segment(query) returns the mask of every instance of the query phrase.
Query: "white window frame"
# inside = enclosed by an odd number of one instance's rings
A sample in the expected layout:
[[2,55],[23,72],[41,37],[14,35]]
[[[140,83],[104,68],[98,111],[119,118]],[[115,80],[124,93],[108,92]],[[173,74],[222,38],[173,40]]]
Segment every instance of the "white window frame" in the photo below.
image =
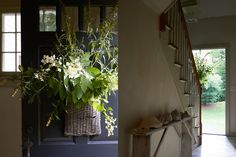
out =
[[[19,13],[21,15],[20,9],[19,8],[15,8],[1,9],[0,7],[0,77],[4,77],[4,78],[8,76],[14,76],[20,73],[19,71],[10,72],[6,72],[2,71],[2,59],[3,55],[2,48],[2,32],[3,34],[2,29],[2,14],[14,13],[15,14]],[[17,36],[17,32],[13,32],[16,34]],[[14,52],[12,53],[16,53],[18,52]],[[22,54],[22,51],[21,52]]]
[[193,48],[193,50],[208,49],[221,49],[219,48],[225,49],[225,62],[226,70],[225,68],[226,75],[225,73],[226,78],[226,82],[225,103],[225,135],[228,136],[234,134],[230,130],[231,123],[229,122],[231,121],[230,114],[231,114],[230,110],[230,106],[232,105],[230,101],[230,52],[230,45],[227,43],[221,43],[219,44],[210,44],[198,45]]

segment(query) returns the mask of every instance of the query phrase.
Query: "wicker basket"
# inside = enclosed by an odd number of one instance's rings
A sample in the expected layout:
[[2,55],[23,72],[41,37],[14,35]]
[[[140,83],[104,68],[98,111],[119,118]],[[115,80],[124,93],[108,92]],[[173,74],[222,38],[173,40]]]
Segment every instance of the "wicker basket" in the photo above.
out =
[[100,112],[99,112],[94,109],[89,105],[84,105],[80,108],[76,108],[75,106],[71,105],[67,111],[67,113],[65,116],[65,135],[68,136],[73,136],[92,135],[97,135],[101,134],[101,116]]

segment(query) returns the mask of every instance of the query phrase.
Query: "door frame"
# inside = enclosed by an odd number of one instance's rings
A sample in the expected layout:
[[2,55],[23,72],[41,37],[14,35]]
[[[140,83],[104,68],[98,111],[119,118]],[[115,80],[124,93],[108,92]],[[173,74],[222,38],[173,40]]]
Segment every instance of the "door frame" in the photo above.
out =
[[[53,156],[57,155],[51,155],[46,151],[50,150],[50,153],[55,152],[59,155],[57,156],[68,154],[69,151],[74,156],[86,154],[86,156],[104,156],[104,154],[108,154],[108,156],[117,156],[118,147],[117,143],[118,137],[118,130],[114,137],[109,137],[105,136],[105,132],[98,136],[94,137],[95,136],[68,137],[64,138],[64,134],[61,128],[65,124],[57,124],[60,128],[55,130],[61,130],[54,136],[48,136],[49,134],[53,135],[54,128],[47,132],[45,131],[41,131],[41,126],[40,124],[42,115],[40,113],[41,105],[36,103],[32,105],[28,105],[27,100],[23,98],[22,109],[22,144],[26,143],[22,151],[23,156],[29,152],[38,156],[42,154],[46,154]],[[22,65],[26,67],[30,66],[37,67],[40,60],[41,55],[40,50],[40,46],[47,47],[56,40],[55,34],[57,33],[60,34],[62,30],[60,26],[61,22],[61,6],[58,0],[35,0],[31,1],[25,0],[21,0],[22,34],[22,52],[24,52],[24,57],[22,57]],[[56,11],[57,9],[58,14],[56,14],[57,22],[57,28],[55,32],[39,32],[39,10],[40,6],[57,6]],[[66,6],[74,6],[74,3],[78,7],[84,3],[82,2],[88,2],[88,0],[63,0],[67,1]],[[91,5],[95,4],[99,7],[103,6],[102,0],[95,0]],[[110,0],[112,1],[106,2],[106,6],[109,6],[109,3],[115,0]],[[105,122],[102,120],[102,128]],[[91,149],[85,149],[88,145]],[[99,13],[104,15],[104,11]],[[67,153],[64,152],[66,148]],[[42,51],[42,56],[44,53]],[[118,103],[116,106],[118,107]],[[32,147],[32,143],[34,144]]]
[[[226,62],[225,60],[226,68],[226,84],[225,101],[225,135],[228,136],[230,135],[230,61],[230,44],[228,43],[220,43],[216,44],[204,44],[193,46],[193,50],[196,49],[213,49],[224,48],[225,50],[225,54]],[[202,116],[200,118],[200,122],[202,122]],[[201,135],[202,137],[202,133],[201,131]],[[200,112],[201,113],[201,109]],[[201,115],[203,114],[199,114]]]

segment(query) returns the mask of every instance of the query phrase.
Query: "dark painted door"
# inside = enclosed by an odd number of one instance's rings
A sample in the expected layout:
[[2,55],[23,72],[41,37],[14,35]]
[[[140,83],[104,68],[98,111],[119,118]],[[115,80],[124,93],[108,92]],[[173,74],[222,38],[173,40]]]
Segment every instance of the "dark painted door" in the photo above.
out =
[[[102,120],[102,134],[98,136],[68,137],[64,137],[64,123],[63,119],[60,121],[54,122],[48,127],[45,126],[45,119],[50,109],[45,105],[36,103],[28,105],[27,100],[23,99],[22,104],[22,130],[23,152],[23,157],[96,157],[117,157],[117,129],[115,132],[115,136],[107,137],[107,133],[104,127],[104,120]],[[24,67],[32,66],[36,67],[39,65],[41,58],[53,45],[55,41],[55,32],[59,33],[62,29],[61,22],[61,6],[58,0],[21,0],[22,33],[22,63]],[[40,22],[39,24],[40,17],[39,13],[41,8],[47,7],[55,8],[56,12],[56,30],[54,33],[52,30],[40,32]],[[85,20],[84,7],[88,2],[81,0],[65,0],[64,4],[67,6],[73,7],[78,9],[78,30],[84,29],[83,28]],[[109,6],[113,6],[117,2],[112,0],[107,1],[103,0],[93,0],[89,5],[99,8],[99,16],[102,21],[106,14],[106,8]],[[110,96],[110,103],[114,109],[115,117],[117,117],[117,96]]]

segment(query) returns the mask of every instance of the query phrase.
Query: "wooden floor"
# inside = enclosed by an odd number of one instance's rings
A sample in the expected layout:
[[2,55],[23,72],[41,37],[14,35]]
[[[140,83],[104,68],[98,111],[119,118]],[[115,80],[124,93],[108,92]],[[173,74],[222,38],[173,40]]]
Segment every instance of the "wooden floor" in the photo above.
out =
[[199,147],[193,151],[193,156],[191,157],[236,157],[236,137],[229,137],[217,135],[208,135],[204,134],[203,137],[202,146]]

